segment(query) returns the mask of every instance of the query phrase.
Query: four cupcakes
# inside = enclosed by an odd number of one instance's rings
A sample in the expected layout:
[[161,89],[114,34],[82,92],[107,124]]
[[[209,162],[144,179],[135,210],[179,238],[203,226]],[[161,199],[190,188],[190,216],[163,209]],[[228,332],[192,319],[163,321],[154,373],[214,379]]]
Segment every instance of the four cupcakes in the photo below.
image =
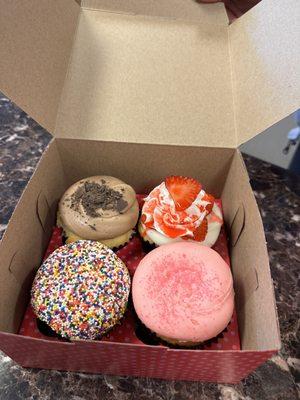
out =
[[[135,273],[133,284],[133,302],[137,315],[144,324],[159,337],[170,343],[182,346],[192,346],[218,335],[228,324],[233,310],[233,298],[232,277],[229,267],[216,252],[204,246],[212,246],[218,238],[222,222],[222,213],[212,196],[204,191],[200,183],[194,179],[180,176],[171,176],[150,192],[144,203],[139,224],[139,231],[144,241],[161,247],[151,252],[142,260]],[[67,244],[54,252],[38,270],[31,290],[31,303],[36,316],[60,336],[72,339],[97,339],[106,334],[122,317],[126,309],[130,288],[130,277],[127,269],[121,260],[107,247],[118,248],[130,240],[139,217],[139,208],[134,189],[118,179],[110,176],[94,176],[75,183],[65,192],[60,201],[58,212],[58,223],[63,229]]]

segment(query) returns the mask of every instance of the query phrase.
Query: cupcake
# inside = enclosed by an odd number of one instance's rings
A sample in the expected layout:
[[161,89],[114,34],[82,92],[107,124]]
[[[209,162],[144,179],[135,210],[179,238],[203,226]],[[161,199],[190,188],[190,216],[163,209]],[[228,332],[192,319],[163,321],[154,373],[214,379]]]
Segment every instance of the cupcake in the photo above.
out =
[[179,176],[169,176],[161,184],[153,189],[145,200],[139,224],[139,231],[144,241],[157,246],[180,241],[195,241],[207,246],[212,247],[218,238],[223,221],[221,209],[216,203],[214,197],[203,190],[201,184],[196,180],[192,178]]
[[33,283],[31,293],[31,304],[34,312],[38,319],[44,323],[54,332],[61,337],[69,339],[95,339],[100,338],[116,325],[123,316],[127,306],[131,283],[129,273],[125,265],[116,255],[113,251],[106,246],[96,241],[80,241],[60,247],[49,256],[38,270]]
[[134,233],[134,228],[137,222],[139,214],[139,208],[134,189],[120,180],[116,178],[108,176],[94,176],[79,181],[72,185],[63,195],[59,203],[57,224],[63,228],[66,243],[71,243],[78,240],[94,240],[99,241],[111,248],[117,248],[128,242]]
[[164,341],[174,345],[186,347],[198,345],[219,335],[227,326],[233,314],[234,300],[233,281],[230,268],[217,252],[207,247],[194,242],[180,242],[169,244],[156,248],[145,256],[137,268],[132,283],[132,295],[134,307],[138,317],[144,325]]

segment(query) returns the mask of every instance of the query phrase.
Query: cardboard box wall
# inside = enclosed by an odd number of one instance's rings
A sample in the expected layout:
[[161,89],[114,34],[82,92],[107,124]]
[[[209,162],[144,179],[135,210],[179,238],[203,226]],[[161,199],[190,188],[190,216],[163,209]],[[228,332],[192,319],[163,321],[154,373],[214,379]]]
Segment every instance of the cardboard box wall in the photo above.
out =
[[[298,43],[300,8],[297,0],[284,2],[266,0],[229,27],[222,4],[201,6],[191,0],[161,1],[82,1],[82,8],[73,0],[50,1],[40,0],[6,2],[0,0],[0,89],[55,136],[42,158],[15,211],[0,246],[1,279],[0,284],[0,348],[23,366],[179,379],[237,382],[279,349],[280,343],[275,304],[262,223],[243,162],[236,148],[240,144],[298,108],[300,101],[299,53],[293,43]],[[207,351],[181,350],[114,343],[81,341],[73,343],[58,343],[16,335],[27,304],[32,277],[42,258],[54,223],[57,202],[64,191],[74,181],[93,174],[108,174],[117,176],[134,186],[137,192],[149,190],[169,174],[191,175],[201,180],[207,190],[222,198],[226,224],[231,237],[231,258],[242,347],[241,351]]]

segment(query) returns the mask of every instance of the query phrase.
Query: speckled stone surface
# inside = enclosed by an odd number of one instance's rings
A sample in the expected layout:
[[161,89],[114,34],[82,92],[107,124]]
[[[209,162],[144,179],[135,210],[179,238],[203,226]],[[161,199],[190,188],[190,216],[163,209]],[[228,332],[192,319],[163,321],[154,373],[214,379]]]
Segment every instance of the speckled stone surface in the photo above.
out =
[[[241,383],[237,385],[224,385],[183,382],[170,382],[150,379],[130,378],[81,374],[40,370],[27,370],[19,367],[7,357],[0,353],[0,400],[37,399],[49,399],[58,400],[62,399],[79,400],[99,399],[140,400],[208,400],[212,399],[233,400],[296,400],[300,394],[299,327],[300,304],[299,297],[300,243],[300,179],[280,169],[250,157],[245,157],[253,189],[262,214],[268,245],[272,276],[274,281],[283,346],[281,353],[260,367]],[[4,232],[9,219],[20,196],[51,136],[24,113],[0,94],[0,238]]]

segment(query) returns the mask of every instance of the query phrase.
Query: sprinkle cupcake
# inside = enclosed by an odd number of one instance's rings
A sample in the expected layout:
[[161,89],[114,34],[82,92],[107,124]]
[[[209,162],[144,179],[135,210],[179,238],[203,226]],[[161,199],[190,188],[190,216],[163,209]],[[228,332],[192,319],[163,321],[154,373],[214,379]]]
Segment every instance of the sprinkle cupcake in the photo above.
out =
[[195,241],[209,247],[214,245],[219,235],[221,227],[223,223],[222,213],[213,196],[205,192],[199,182],[192,178],[177,176],[169,176],[161,184],[153,189],[145,200],[139,224],[139,231],[144,241],[157,246],[169,243],[181,241]]
[[94,176],[82,180],[74,184],[65,192],[60,201],[58,213],[57,224],[62,227],[66,238],[66,243],[70,243],[82,239],[99,241],[111,248],[117,248],[123,245],[130,240],[134,232],[134,228],[137,222],[139,214],[139,208],[134,189],[120,180],[116,178],[108,176]]
[[55,332],[63,338],[74,339],[95,339],[100,338],[116,325],[123,316],[126,309],[130,290],[130,277],[127,268],[114,252],[104,245],[98,242],[86,241],[78,241],[58,248],[50,255],[38,270],[34,280],[31,292],[31,304],[38,319],[45,323]]

